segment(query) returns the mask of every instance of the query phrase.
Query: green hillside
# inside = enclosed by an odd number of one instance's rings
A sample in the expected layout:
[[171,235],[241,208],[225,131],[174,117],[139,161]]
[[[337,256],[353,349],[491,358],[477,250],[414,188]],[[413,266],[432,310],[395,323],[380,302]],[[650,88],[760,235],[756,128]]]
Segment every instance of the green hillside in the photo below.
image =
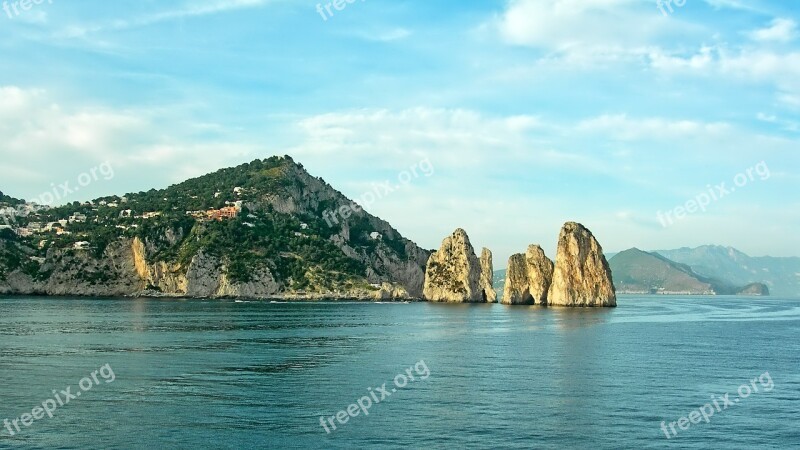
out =
[[[321,292],[372,289],[371,285],[385,281],[401,283],[411,292],[421,291],[422,277],[428,253],[403,237],[386,222],[360,209],[326,223],[325,213],[353,203],[322,180],[312,176],[288,156],[260,160],[221,170],[162,189],[104,197],[82,203],[76,202],[15,217],[14,232],[5,229],[0,237],[0,282],[10,273],[21,270],[38,280],[48,280],[51,268],[59,262],[50,260],[54,255],[64,253],[68,256],[79,250],[98,261],[116,257],[120,243],[143,242],[147,263],[163,263],[173,272],[186,273],[199,254],[213,259],[232,283],[252,282],[257,274],[268,272],[285,292]],[[98,283],[115,278],[113,273],[97,269],[89,274],[87,270],[78,271],[75,275]],[[416,278],[410,278],[407,265],[414,269]]]

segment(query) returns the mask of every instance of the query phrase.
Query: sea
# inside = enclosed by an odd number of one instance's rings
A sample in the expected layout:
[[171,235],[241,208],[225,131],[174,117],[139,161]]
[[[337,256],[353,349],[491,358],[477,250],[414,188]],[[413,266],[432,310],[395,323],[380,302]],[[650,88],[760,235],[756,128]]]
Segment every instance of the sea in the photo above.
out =
[[800,449],[800,300],[779,298],[620,296],[617,309],[571,309],[522,306],[413,303],[291,303],[260,301],[0,297],[0,449],[527,449]]

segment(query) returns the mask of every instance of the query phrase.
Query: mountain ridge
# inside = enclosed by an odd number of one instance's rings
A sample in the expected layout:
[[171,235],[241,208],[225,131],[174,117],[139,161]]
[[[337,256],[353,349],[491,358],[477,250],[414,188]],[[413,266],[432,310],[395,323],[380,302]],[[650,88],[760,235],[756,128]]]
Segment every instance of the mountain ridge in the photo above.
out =
[[800,257],[774,257],[770,256],[752,257],[730,246],[706,245],[693,248],[685,247],[673,250],[659,250],[655,252],[671,260],[688,265],[700,275],[717,279],[729,284],[742,285],[753,283],[762,283],[768,286],[772,295],[800,297]]
[[745,286],[734,286],[713,278],[703,276],[696,273],[689,265],[678,263],[656,253],[645,252],[636,248],[617,253],[609,262],[612,268],[617,289],[620,293],[649,294],[700,295],[770,295],[766,286],[755,283],[751,283]]

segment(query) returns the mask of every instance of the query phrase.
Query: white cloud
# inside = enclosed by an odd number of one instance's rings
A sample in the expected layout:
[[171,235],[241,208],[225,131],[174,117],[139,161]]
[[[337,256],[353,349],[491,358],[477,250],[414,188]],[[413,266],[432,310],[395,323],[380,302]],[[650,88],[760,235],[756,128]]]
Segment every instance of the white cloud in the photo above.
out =
[[720,80],[728,80],[769,85],[775,88],[778,100],[786,106],[797,106],[800,95],[800,52],[793,51],[783,52],[757,48],[741,48],[733,51],[723,47],[712,47],[704,46],[696,54],[676,55],[660,51],[654,51],[649,54],[651,67],[665,73],[680,76],[702,76]]
[[562,48],[599,42],[620,41],[629,33],[637,30],[628,30],[624,27],[612,26],[613,19],[624,15],[624,9],[635,3],[631,0],[512,0],[497,24],[502,35],[509,43],[548,48]]
[[166,10],[130,19],[118,19],[104,23],[85,26],[72,26],[59,33],[59,37],[76,38],[103,31],[115,31],[141,27],[167,21],[210,15],[236,10],[259,7],[265,5],[268,0],[217,0],[206,3],[194,2],[187,3],[178,9]]
[[705,2],[716,9],[721,9],[725,8],[730,9],[750,11],[757,12],[762,12],[757,8],[752,5],[753,4],[748,4],[741,0],[705,0]]
[[757,113],[757,120],[764,122],[774,123],[777,122],[777,117],[774,115],[769,115],[762,112]]
[[769,27],[756,30],[749,33],[750,38],[756,41],[763,42],[779,42],[786,43],[792,41],[796,38],[797,24],[793,19],[777,18],[772,21]]
[[722,51],[719,56],[719,65],[722,72],[726,74],[738,74],[758,80],[775,81],[796,81],[800,75],[800,52],[779,53],[757,50],[747,50],[737,54],[728,54]]
[[782,130],[792,132],[800,132],[800,122],[789,120],[784,119],[772,114],[767,114],[760,111],[756,116],[757,121],[778,125]]
[[781,92],[778,96],[778,100],[783,104],[796,109],[800,109],[800,93]]
[[622,58],[626,55],[639,55],[647,48],[658,44],[665,36],[688,32],[689,26],[678,20],[669,20],[660,14],[655,4],[638,0],[511,0],[506,10],[493,21],[492,25],[507,43],[532,47],[560,52],[582,60],[592,56],[595,61]]
[[714,61],[713,48],[705,46],[700,49],[699,53],[690,56],[686,58],[667,54],[659,50],[650,52],[649,56],[652,67],[661,70],[674,72],[688,69],[695,70],[703,70],[709,67]]
[[435,152],[439,158],[446,158],[449,165],[458,166],[487,164],[507,154],[517,152],[530,153],[528,133],[542,125],[536,116],[486,117],[474,111],[461,109],[437,109],[420,107],[398,111],[382,110],[364,110],[318,115],[301,120],[298,125],[303,135],[303,145],[294,149],[294,153],[311,156],[324,156],[337,155],[337,160],[344,164],[367,160],[379,166],[384,166],[413,159]]
[[[39,89],[25,89],[14,86],[0,86],[0,133],[4,138],[0,150],[0,160],[16,162],[12,170],[4,171],[3,178],[15,180],[14,187],[20,189],[18,196],[34,196],[46,189],[51,183],[79,173],[102,162],[111,162],[116,169],[128,169],[127,178],[133,186],[151,188],[153,184],[177,182],[191,176],[197,176],[240,161],[255,152],[255,146],[192,138],[198,128],[184,116],[178,119],[164,115],[164,111],[132,110],[121,110],[105,107],[72,107],[60,104],[49,92]],[[203,129],[208,125],[202,123],[197,126]],[[140,171],[145,171],[147,176],[139,176]],[[95,194],[109,194],[106,190]],[[124,170],[117,171],[124,176]]]
[[685,138],[692,138],[701,136],[710,137],[721,137],[730,131],[731,126],[723,122],[713,122],[709,123],[689,120],[670,120],[662,118],[653,118],[633,119],[624,114],[618,115],[604,115],[582,121],[576,126],[579,131],[598,133],[615,139],[627,141],[647,139],[654,140],[663,140]]

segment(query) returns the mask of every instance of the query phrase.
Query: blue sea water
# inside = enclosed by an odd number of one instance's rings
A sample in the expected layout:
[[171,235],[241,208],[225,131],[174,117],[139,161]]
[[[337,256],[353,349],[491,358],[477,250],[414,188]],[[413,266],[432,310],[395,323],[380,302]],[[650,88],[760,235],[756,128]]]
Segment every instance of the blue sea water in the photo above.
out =
[[[616,309],[566,309],[488,305],[320,303],[12,298],[0,299],[0,420],[20,418],[67,388],[82,394],[40,419],[11,436],[5,425],[0,431],[0,448],[178,448],[325,448],[461,448],[465,449],[542,448],[640,449],[645,448],[800,448],[800,300],[761,298],[622,296]],[[740,401],[685,429],[668,439],[660,422],[673,423],[726,394]],[[335,416],[362,398],[379,399],[384,382],[389,396],[373,405],[341,424]],[[737,389],[743,385],[759,390],[742,399]],[[83,392],[78,383],[93,387]]]

